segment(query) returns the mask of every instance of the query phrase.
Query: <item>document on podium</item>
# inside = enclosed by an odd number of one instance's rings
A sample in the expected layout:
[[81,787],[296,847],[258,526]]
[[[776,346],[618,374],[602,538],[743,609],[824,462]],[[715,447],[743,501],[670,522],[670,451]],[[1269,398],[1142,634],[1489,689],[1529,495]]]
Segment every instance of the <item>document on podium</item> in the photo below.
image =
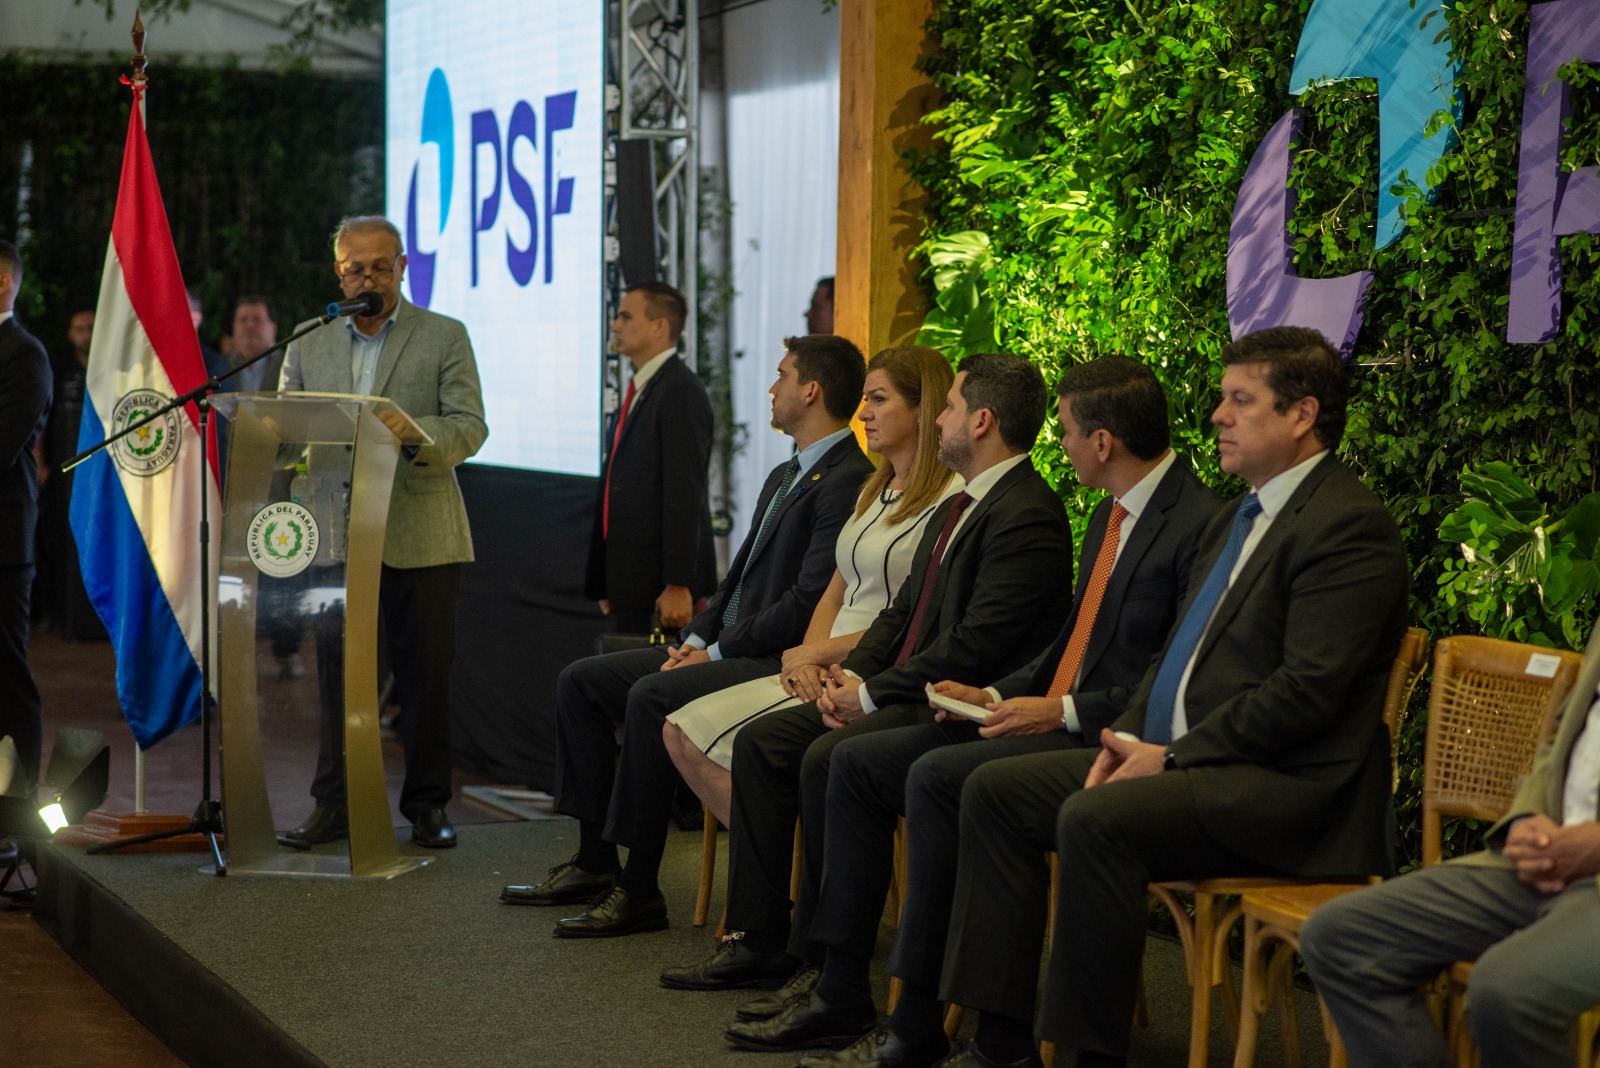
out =
[[931,706],[963,717],[981,724],[986,723],[993,713],[981,706],[958,700],[935,692],[933,684],[927,683],[924,688]]

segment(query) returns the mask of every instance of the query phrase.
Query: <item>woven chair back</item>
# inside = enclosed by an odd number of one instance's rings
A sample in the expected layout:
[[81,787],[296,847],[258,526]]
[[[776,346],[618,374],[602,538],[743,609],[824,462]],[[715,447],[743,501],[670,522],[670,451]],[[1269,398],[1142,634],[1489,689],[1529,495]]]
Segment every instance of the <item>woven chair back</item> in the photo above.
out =
[[1423,803],[1423,865],[1437,863],[1441,858],[1441,825],[1444,816],[1462,816],[1485,820],[1497,820],[1511,805],[1517,780],[1531,769],[1539,742],[1553,730],[1557,712],[1575,681],[1583,658],[1577,653],[1476,636],[1455,636],[1440,640],[1436,647],[1426,740]]

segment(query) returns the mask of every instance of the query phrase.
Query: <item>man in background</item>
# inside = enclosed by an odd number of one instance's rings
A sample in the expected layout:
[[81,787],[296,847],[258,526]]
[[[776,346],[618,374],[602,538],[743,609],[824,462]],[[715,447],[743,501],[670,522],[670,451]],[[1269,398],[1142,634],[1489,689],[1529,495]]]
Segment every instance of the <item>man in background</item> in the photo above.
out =
[[[232,325],[232,354],[225,358],[228,370],[242,366],[268,350],[276,343],[277,323],[273,307],[266,297],[258,295],[243,295],[236,303]],[[281,375],[284,354],[278,353],[223,382],[225,391],[253,392],[275,389]]]
[[708,469],[712,439],[712,413],[707,391],[696,373],[679,357],[677,346],[688,312],[682,294],[664,283],[646,283],[628,288],[611,325],[614,349],[630,362],[631,374],[620,409],[607,434],[607,456],[596,505],[585,588],[624,633],[645,633],[658,625],[669,634],[689,624],[696,601],[715,586],[715,564],[708,499]]
[[0,737],[11,736],[17,748],[21,788],[11,790],[31,799],[38,780],[42,741],[42,705],[28,660],[29,608],[35,561],[34,535],[37,518],[38,470],[33,448],[45,428],[52,397],[50,362],[42,344],[15,321],[14,307],[24,272],[18,248],[10,242],[0,240]]
[[819,279],[814,289],[809,306],[804,313],[808,333],[819,334],[830,334],[834,332],[834,301],[835,279],[832,275]]

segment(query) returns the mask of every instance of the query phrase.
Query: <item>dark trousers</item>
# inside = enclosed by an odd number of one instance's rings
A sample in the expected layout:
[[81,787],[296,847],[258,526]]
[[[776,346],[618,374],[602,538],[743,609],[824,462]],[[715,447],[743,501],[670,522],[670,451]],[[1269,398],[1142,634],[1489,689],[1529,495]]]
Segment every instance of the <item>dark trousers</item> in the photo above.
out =
[[[400,797],[400,811],[413,822],[424,809],[445,807],[452,796],[449,682],[454,653],[456,613],[459,595],[460,567],[458,563],[411,569],[382,567],[379,600],[401,714],[398,723],[405,754],[405,776]],[[326,614],[316,627],[322,714],[317,771],[310,791],[319,805],[345,806],[343,663],[344,614],[340,611]]]
[[[740,657],[660,671],[668,656],[662,646],[614,653],[574,661],[558,678],[556,712],[559,752],[555,807],[558,811],[604,827],[605,839],[658,856],[664,847],[672,798],[679,778],[661,737],[666,717],[694,699],[735,684],[775,673],[780,668],[780,657]],[[616,729],[620,724],[623,738],[619,763]]]
[[[871,953],[876,930],[887,886],[878,882],[848,885],[857,863],[842,859],[846,850],[858,855],[887,849],[882,829],[884,812],[900,812],[907,816],[907,878],[898,935],[889,962],[889,973],[932,990],[939,985],[951,912],[959,853],[959,811],[963,786],[972,773],[989,762],[1016,756],[1082,748],[1083,737],[1063,731],[969,741],[977,726],[963,722],[906,728],[849,741],[836,754],[830,784],[830,823],[821,915],[870,913],[870,932],[860,918],[851,918],[852,930],[834,935],[835,923],[814,927],[814,938],[854,953]],[[856,829],[864,823],[875,825],[879,840],[869,846]],[[834,802],[835,794],[857,812],[875,814],[867,820],[845,816],[846,806]],[[843,940],[853,934],[853,946]]]
[[42,705],[28,659],[30,600],[34,571],[32,563],[0,567],[0,737],[11,736],[18,751],[18,775],[25,786],[36,786],[39,780],[42,745]]
[[1306,965],[1344,1040],[1352,1066],[1392,1065],[1401,1068],[1447,1068],[1454,1063],[1424,999],[1425,988],[1440,972],[1458,960],[1476,960],[1467,993],[1469,1018],[1485,1064],[1501,1068],[1535,1068],[1572,1062],[1567,1035],[1574,1018],[1600,1001],[1600,896],[1593,876],[1575,880],[1562,892],[1547,895],[1520,882],[1510,868],[1442,863],[1339,898],[1317,909],[1301,932]]
[[1147,928],[1146,884],[1165,879],[1270,873],[1212,839],[1199,822],[1188,773],[1177,771],[1082,790],[1098,748],[993,760],[970,774],[961,798],[959,860],[940,996],[945,1000],[1018,1019],[1030,1019],[1035,1001],[1036,969],[1028,964],[1041,954],[1049,880],[1045,851],[1059,852],[1060,881],[1056,925],[1038,1028],[1041,1037],[1073,1048],[1126,1055]]
[[791,933],[789,892],[794,822],[799,817],[803,835],[801,880],[795,913],[814,916],[824,858],[829,761],[840,742],[865,734],[932,721],[933,711],[925,705],[889,705],[837,731],[826,726],[814,702],[767,714],[739,731],[734,746],[729,854],[728,929],[758,933],[767,944],[787,940],[791,954],[820,965],[825,948],[810,940],[807,930],[797,925]]

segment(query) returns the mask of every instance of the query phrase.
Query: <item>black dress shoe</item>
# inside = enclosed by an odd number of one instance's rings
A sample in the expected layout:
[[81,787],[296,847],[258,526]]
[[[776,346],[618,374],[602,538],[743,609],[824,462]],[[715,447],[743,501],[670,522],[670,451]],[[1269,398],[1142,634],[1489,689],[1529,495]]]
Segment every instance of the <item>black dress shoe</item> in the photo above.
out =
[[341,806],[318,804],[308,819],[300,826],[285,833],[284,837],[310,845],[323,844],[348,837],[348,819],[346,810]]
[[426,848],[438,849],[451,848],[457,844],[457,837],[452,825],[444,809],[440,807],[423,809],[413,821],[412,836],[413,843]]
[[547,906],[592,902],[611,888],[615,880],[615,872],[593,873],[580,868],[570,860],[549,869],[546,880],[536,885],[509,885],[504,887],[500,895],[500,902],[516,905]]
[[735,1013],[740,1020],[766,1020],[778,1015],[794,1000],[814,990],[820,978],[820,969],[815,965],[803,963],[781,987],[771,993],[760,996],[737,1007]]
[[822,1068],[829,1065],[844,1068],[932,1068],[950,1053],[950,1044],[942,1033],[930,1041],[914,1045],[905,1041],[886,1020],[866,1035],[842,1050],[809,1054],[801,1058],[798,1068]]
[[638,902],[620,887],[614,887],[580,915],[559,920],[553,934],[561,938],[590,938],[615,937],[641,932],[663,930],[669,926],[664,898],[660,894]]
[[750,949],[743,944],[743,932],[735,932],[721,939],[712,955],[705,960],[688,966],[667,969],[660,973],[660,982],[663,987],[688,990],[714,990],[777,985],[793,973],[796,960],[785,952],[761,953]]
[[760,1051],[784,1051],[817,1048],[838,1048],[848,1045],[872,1029],[877,1021],[876,1007],[869,1002],[856,1005],[834,1006],[823,1001],[813,991],[794,1000],[781,1012],[770,1019],[735,1023],[725,1033],[730,1042],[742,1048]]
[[996,1061],[984,1055],[977,1047],[975,1043],[961,1043],[956,1046],[947,1057],[937,1063],[936,1068],[1043,1068],[1043,1062],[1036,1051],[1030,1051],[1029,1055],[1015,1061],[1003,1062]]

